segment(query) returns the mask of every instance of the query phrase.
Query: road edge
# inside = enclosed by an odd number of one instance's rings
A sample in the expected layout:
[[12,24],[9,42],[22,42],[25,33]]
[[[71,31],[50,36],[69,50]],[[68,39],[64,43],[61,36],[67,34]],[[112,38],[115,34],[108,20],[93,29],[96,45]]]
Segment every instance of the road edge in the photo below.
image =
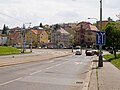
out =
[[0,63],[0,67],[10,66],[15,65],[21,64],[34,62],[38,62],[43,60],[47,60],[51,59],[49,60],[56,58],[66,57],[67,56],[71,55],[73,54],[69,54],[65,55],[58,56],[52,57],[50,57],[46,59],[39,60],[33,61],[24,61],[12,63],[8,64],[10,63],[3,64],[5,63],[1,64]]
[[84,81],[82,90],[88,90],[89,88],[90,81],[91,77],[93,71],[92,68],[94,64],[94,62],[92,60],[91,63],[88,73],[87,73],[85,81]]

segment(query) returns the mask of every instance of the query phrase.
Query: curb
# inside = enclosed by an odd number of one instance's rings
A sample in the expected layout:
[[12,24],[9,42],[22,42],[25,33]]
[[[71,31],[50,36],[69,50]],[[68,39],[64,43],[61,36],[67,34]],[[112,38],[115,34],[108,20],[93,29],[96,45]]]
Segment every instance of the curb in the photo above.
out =
[[53,57],[49,57],[44,59],[38,60],[36,60],[32,61],[34,60],[28,61],[24,61],[11,63],[4,63],[0,64],[0,67],[10,66],[15,65],[27,63],[36,62],[44,60],[47,60],[57,58],[65,57],[73,54],[68,54],[66,55],[57,56]]
[[90,66],[89,71],[86,76],[87,77],[84,82],[82,90],[88,90],[89,86],[92,73],[93,69],[92,71],[93,63],[93,61],[92,61]]

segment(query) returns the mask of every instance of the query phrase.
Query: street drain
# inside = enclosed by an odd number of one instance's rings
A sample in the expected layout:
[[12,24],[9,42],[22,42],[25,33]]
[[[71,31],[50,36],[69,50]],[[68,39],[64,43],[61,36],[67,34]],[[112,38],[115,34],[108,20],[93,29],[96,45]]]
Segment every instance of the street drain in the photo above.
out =
[[83,84],[83,82],[77,81],[76,84]]

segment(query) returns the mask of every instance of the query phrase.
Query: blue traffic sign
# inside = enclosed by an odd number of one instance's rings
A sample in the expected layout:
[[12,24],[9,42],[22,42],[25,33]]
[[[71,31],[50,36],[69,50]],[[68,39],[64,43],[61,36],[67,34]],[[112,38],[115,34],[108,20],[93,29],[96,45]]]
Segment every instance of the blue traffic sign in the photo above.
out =
[[106,39],[106,33],[103,31],[98,31],[96,34],[96,45],[105,45]]

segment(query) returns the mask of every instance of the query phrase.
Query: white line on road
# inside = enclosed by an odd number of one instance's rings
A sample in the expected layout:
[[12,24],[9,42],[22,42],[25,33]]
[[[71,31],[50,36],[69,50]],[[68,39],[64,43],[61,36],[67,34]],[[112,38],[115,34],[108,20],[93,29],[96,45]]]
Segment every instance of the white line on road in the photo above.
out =
[[24,77],[21,77],[16,79],[3,83],[1,83],[0,86],[1,86],[14,82],[23,78]]
[[56,66],[52,66],[45,69],[50,69],[55,67]]
[[[71,61],[67,61],[60,63],[49,67],[35,72],[29,74],[29,75],[33,75],[38,73],[46,69],[50,69],[55,67],[58,66],[62,65],[68,62],[69,62]],[[1,86],[14,82],[19,80],[23,78],[24,77],[19,77],[19,78],[11,80],[7,82],[1,83],[0,86]]]
[[28,75],[33,75],[38,73],[42,71],[43,70],[39,70],[39,71],[34,72]]

